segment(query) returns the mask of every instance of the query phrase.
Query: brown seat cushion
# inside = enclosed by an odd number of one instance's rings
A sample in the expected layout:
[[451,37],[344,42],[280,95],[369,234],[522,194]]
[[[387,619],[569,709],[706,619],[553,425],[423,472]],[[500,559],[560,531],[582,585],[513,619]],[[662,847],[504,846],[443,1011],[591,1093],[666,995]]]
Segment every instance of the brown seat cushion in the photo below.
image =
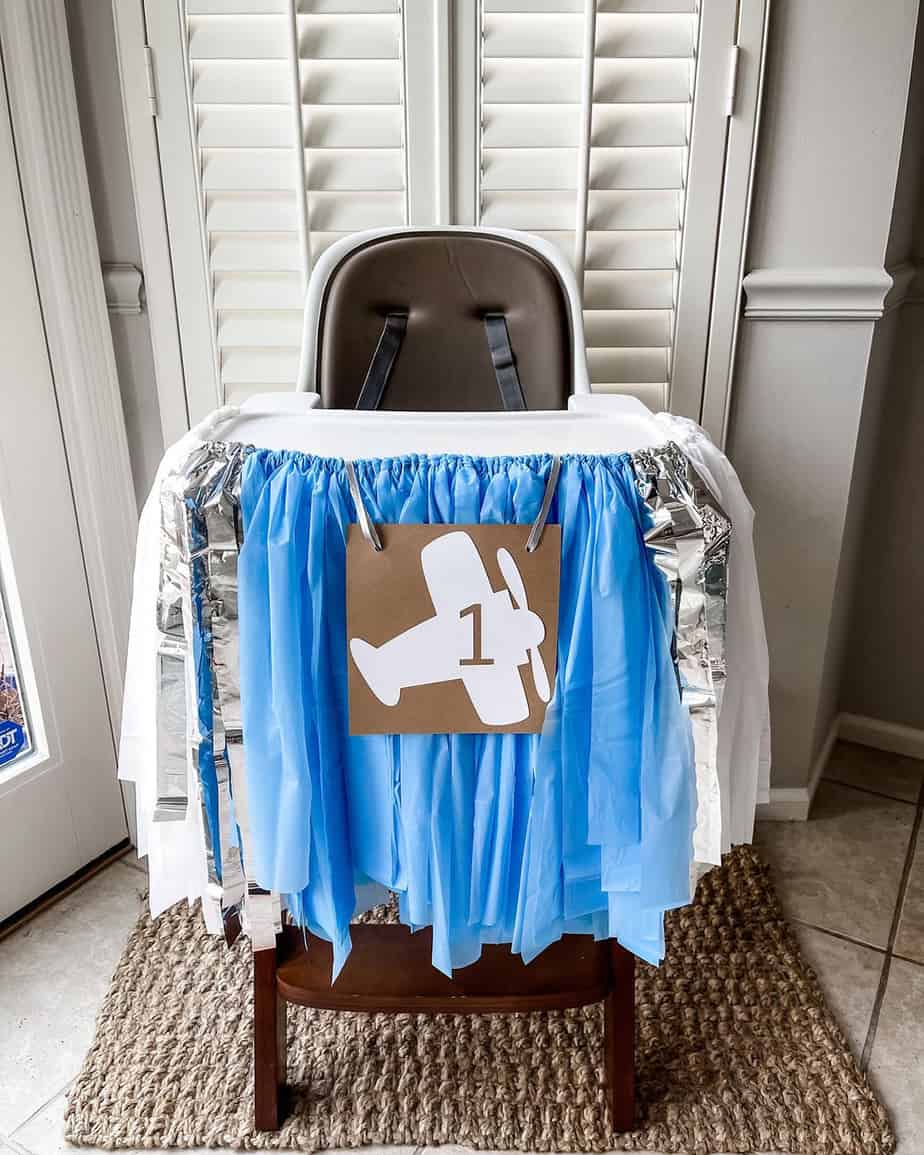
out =
[[475,233],[429,232],[378,238],[348,254],[330,276],[321,305],[318,347],[318,388],[325,408],[354,408],[388,312],[408,312],[407,330],[382,400],[383,410],[493,411],[503,409],[482,321],[486,312],[504,313],[528,409],[564,409],[571,390],[571,337],[567,299],[553,268],[537,253],[514,241]]

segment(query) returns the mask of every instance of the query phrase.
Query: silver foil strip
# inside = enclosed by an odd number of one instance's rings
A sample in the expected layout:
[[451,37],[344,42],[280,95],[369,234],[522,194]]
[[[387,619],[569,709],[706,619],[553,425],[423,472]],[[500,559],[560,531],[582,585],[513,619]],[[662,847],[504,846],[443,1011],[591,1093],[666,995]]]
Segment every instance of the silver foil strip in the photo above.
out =
[[[226,610],[221,590],[215,590],[213,558],[215,554],[227,554],[229,545],[235,559],[237,547],[229,473],[240,456],[240,448],[211,445],[207,456],[199,462],[186,490],[187,519],[192,547],[190,557],[194,578],[193,586],[199,593],[200,636],[202,640],[202,659],[208,668],[199,690],[203,697],[208,693],[212,711],[200,712],[202,727],[211,743],[218,817],[218,853],[220,857],[221,903],[226,932],[231,939],[239,928],[239,914],[245,891],[245,879],[231,795],[231,776],[219,683],[216,671],[216,653],[221,652]],[[234,601],[236,607],[236,564],[235,560]],[[225,652],[223,662],[228,663],[229,655]],[[227,532],[225,523],[229,518],[230,526]]]
[[631,455],[639,489],[654,521],[644,538],[671,590],[675,626],[674,659],[682,700],[690,712],[697,769],[698,803],[696,856],[703,861],[721,862],[721,831],[714,828],[718,806],[709,807],[718,800],[717,727],[726,675],[726,636],[728,561],[732,524],[718,500],[677,444],[671,442],[662,447],[637,451]]
[[[191,480],[209,469],[209,454],[198,447],[181,467],[169,474],[162,481],[160,496],[160,559],[156,622],[159,633],[158,680],[158,732],[157,795],[154,817],[157,821],[185,820],[188,804],[188,788],[180,776],[178,751],[185,750],[185,761],[193,760],[192,745],[202,739],[196,727],[195,695],[196,673],[192,647],[192,596],[190,531],[186,505],[186,492]],[[187,689],[185,707],[181,708],[175,694],[180,678],[180,658]]]
[[157,681],[157,754],[155,821],[184,821],[188,807],[187,766],[187,744],[190,723],[186,687],[189,674],[187,664],[189,569],[185,546],[185,525],[184,492],[186,481],[183,472],[173,472],[163,479],[160,494],[160,558],[156,621],[159,637],[156,677]]
[[[205,918],[211,931],[234,922],[235,889],[238,901],[244,890],[238,852],[236,885],[234,854],[238,851],[231,812],[228,764],[215,756],[212,710],[202,710],[202,702],[212,699],[214,681],[211,658],[211,608],[208,597],[207,534],[200,506],[220,478],[223,466],[208,444],[196,448],[180,467],[163,479],[160,496],[161,530],[160,576],[156,615],[160,635],[158,678],[158,759],[156,820],[185,819],[189,781],[196,783],[197,809],[208,883],[203,898]],[[178,750],[184,751],[184,773],[181,793]],[[178,684],[184,685],[184,709],[179,709]],[[231,883],[229,892],[223,884],[226,874]]]
[[[239,629],[237,587],[237,565],[241,535],[239,505],[240,480],[243,452],[240,446],[229,446],[226,466],[220,482],[204,505],[209,547],[209,581],[212,610],[212,655],[216,692],[216,734],[220,727],[224,734],[234,808],[245,865],[252,860],[250,841],[240,695]],[[254,950],[271,949],[281,928],[281,905],[279,897],[260,888],[252,879],[248,879],[243,900],[242,924]]]
[[205,560],[207,576],[206,593],[210,625],[210,645],[213,747],[219,795],[222,850],[222,877],[225,907],[239,910],[245,898],[246,882],[232,795],[232,776],[228,743],[241,737],[239,690],[235,690],[236,712],[225,708],[229,679],[238,685],[239,655],[237,641],[237,495],[239,488],[241,446],[217,446],[213,446],[217,469],[209,491],[203,491],[197,511],[203,520],[207,545]]
[[157,606],[157,625],[162,634],[179,642],[184,641],[183,604],[183,591],[188,579],[188,567],[183,555],[182,526],[184,515],[182,490],[184,482],[181,475],[171,474],[163,481],[160,494],[161,530],[160,576]]
[[[230,446],[227,464],[220,483],[204,506],[209,546],[208,556],[210,597],[212,608],[212,655],[215,680],[216,732],[222,729],[236,821],[243,853],[244,871],[252,858],[250,842],[240,694],[239,628],[237,586],[237,564],[241,536],[239,508],[240,474],[243,457],[241,446]],[[279,898],[257,886],[252,879],[248,879],[243,896],[242,924],[254,951],[273,947],[281,926]]]
[[212,655],[216,689],[216,705],[226,731],[239,732],[242,728],[240,701],[237,572],[239,544],[239,499],[242,446],[230,446],[228,450],[227,462],[219,480],[203,507],[208,543],[208,570],[212,628]]
[[237,836],[232,857],[222,854],[222,874],[225,904],[240,911],[242,928],[249,936],[254,950],[272,947],[281,928],[281,903],[279,895],[264,891],[246,876],[246,866],[251,860],[240,692],[240,664],[237,575],[238,555],[242,537],[239,504],[241,470],[246,450],[243,446],[215,443],[209,446],[214,463],[196,496],[196,506],[205,527],[206,544],[204,558],[208,577],[206,598],[210,629],[209,659],[212,676],[212,736],[222,815],[231,814]]
[[174,641],[163,639],[157,655],[156,735],[157,741],[156,801],[153,816],[154,821],[184,820],[188,806],[187,787],[187,746],[186,742],[187,722],[186,649]]
[[209,491],[216,473],[215,462],[206,445],[193,452],[181,472],[184,480],[181,491],[182,519],[179,523],[181,555],[187,566],[189,576],[184,595],[184,619],[189,648],[189,675],[187,680],[190,718],[189,735],[190,749],[198,790],[198,811],[206,862],[208,884],[204,898],[213,908],[209,922],[221,924],[224,908],[220,863],[221,815],[215,829],[210,818],[209,794],[217,789],[212,777],[217,778],[212,741],[212,711],[203,709],[203,699],[211,700],[210,616],[206,592],[207,572],[205,562],[207,542],[203,520],[197,511],[203,490]]

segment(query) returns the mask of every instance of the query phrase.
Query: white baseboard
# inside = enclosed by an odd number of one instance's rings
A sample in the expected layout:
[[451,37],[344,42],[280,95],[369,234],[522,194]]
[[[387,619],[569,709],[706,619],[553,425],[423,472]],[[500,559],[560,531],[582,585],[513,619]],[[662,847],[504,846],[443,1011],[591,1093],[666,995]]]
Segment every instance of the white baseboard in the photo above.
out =
[[768,802],[758,804],[756,808],[756,820],[761,821],[800,822],[807,820],[812,801],[813,794],[807,786],[799,788],[771,788]]
[[844,713],[839,716],[839,737],[845,740],[873,747],[882,750],[920,759],[924,759],[924,729],[918,729],[857,714]]
[[807,819],[816,790],[830,756],[833,745],[838,738],[882,750],[924,760],[924,730],[906,726],[856,714],[842,713],[835,717],[824,743],[814,763],[809,783],[805,787],[791,788],[771,788],[769,802],[757,806],[757,819],[779,821],[803,821]]
[[832,721],[829,731],[813,765],[809,781],[806,786],[797,788],[771,787],[769,801],[758,805],[756,809],[757,820],[788,821],[807,821],[816,789],[829,759],[834,744],[839,736],[840,718],[838,714]]

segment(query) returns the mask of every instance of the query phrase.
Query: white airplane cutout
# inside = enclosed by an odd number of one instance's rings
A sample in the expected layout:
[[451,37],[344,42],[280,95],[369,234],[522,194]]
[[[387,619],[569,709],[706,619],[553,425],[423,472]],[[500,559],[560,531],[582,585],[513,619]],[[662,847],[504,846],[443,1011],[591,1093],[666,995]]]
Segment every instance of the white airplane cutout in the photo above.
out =
[[497,549],[497,562],[509,589],[493,591],[484,565],[472,538],[465,531],[453,531],[432,541],[421,550],[421,565],[436,614],[378,647],[354,636],[349,642],[351,656],[373,694],[386,706],[397,705],[403,688],[461,679],[479,719],[484,725],[501,726],[523,722],[531,711],[519,669],[529,661],[537,693],[543,702],[549,702],[551,692],[548,676],[538,648],[545,636],[545,627],[539,615],[528,608],[524,582],[512,555],[506,548]]

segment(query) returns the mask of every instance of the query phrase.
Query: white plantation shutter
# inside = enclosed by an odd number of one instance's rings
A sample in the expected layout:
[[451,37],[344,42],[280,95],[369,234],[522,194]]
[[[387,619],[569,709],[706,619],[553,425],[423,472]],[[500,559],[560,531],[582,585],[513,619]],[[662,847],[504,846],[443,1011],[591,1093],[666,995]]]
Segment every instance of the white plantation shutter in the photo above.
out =
[[296,125],[292,105],[289,23],[285,5],[269,0],[230,4],[227,0],[190,0],[187,10],[188,49],[194,122],[201,161],[201,177],[220,378],[226,401],[258,391],[291,386],[297,373],[305,276],[313,259],[336,238],[356,228],[405,223],[401,27],[398,0],[303,0],[296,17],[308,230],[300,242],[299,161],[295,154]]
[[[583,285],[589,374],[595,390],[633,393],[654,408],[667,406],[680,275],[685,198],[700,23],[697,0],[598,0],[595,18],[585,0],[482,0],[481,136],[480,219],[483,224],[524,228],[548,237],[573,259]],[[584,59],[591,43],[594,59]]]
[[[315,258],[336,238],[361,228],[405,224],[406,214],[401,0],[299,0],[293,37],[286,0],[189,0],[179,15],[188,89],[188,112],[196,162],[203,256],[214,348],[214,368],[222,400],[233,402],[258,391],[293,387],[297,372],[305,279]],[[293,108],[292,51],[297,39],[302,109]],[[296,149],[299,121],[304,149],[303,169]],[[304,204],[298,187],[305,180]]]
[[[145,0],[157,79],[157,124],[190,415],[194,419],[217,402],[295,385],[305,277],[320,252],[342,234],[369,227],[452,221],[523,229],[551,239],[572,259],[583,291],[590,377],[595,389],[633,393],[652,406],[699,415],[724,160],[728,50],[734,39],[736,0],[421,0],[297,0],[293,25],[289,0]],[[299,60],[298,101],[293,74],[295,46]]]

